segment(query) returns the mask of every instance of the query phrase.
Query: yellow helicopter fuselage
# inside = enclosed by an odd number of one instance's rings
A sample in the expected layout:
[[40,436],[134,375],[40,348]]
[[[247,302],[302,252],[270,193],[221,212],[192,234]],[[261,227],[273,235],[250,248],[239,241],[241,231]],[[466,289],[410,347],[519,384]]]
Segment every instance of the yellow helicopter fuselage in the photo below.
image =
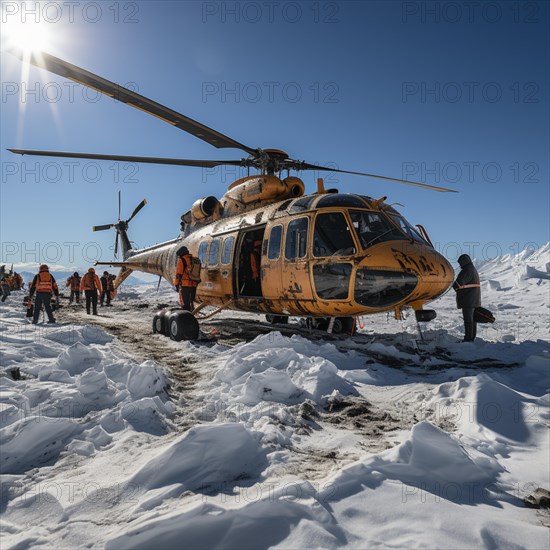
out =
[[[454,272],[448,261],[434,249],[426,235],[415,229],[393,208],[382,201],[357,195],[326,192],[303,196],[303,182],[297,178],[280,179],[274,176],[247,177],[234,183],[219,202],[213,196],[197,202],[184,217],[188,222],[179,238],[142,250],[131,251],[125,261],[117,264],[125,268],[119,276],[118,284],[134,269],[161,276],[172,284],[175,276],[178,249],[184,244],[202,263],[201,281],[197,288],[197,301],[219,307],[277,315],[320,317],[356,316],[411,307],[416,310],[445,292],[453,282]],[[255,242],[260,251],[260,278],[256,285],[250,279],[250,253]],[[209,201],[205,210],[200,207],[205,201]]]

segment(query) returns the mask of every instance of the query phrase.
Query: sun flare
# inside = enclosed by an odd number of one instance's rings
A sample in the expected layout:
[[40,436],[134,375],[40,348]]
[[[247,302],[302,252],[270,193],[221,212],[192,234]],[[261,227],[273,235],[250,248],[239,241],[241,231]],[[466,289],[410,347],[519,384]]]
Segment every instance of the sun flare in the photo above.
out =
[[2,25],[2,47],[7,50],[16,49],[21,50],[27,54],[48,51],[52,45],[53,34],[47,23],[30,20],[23,21],[21,17],[18,18],[14,16],[5,20]]

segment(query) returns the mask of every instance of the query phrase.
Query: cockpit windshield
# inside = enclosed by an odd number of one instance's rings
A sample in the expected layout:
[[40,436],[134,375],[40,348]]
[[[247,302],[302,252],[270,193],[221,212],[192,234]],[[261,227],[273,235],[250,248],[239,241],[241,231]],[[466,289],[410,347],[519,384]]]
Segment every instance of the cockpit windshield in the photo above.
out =
[[406,237],[380,213],[371,211],[362,211],[350,210],[351,219],[362,246],[365,249],[380,242],[391,240],[406,240]]
[[391,219],[400,227],[403,232],[416,241],[426,244],[427,241],[421,236],[417,229],[412,226],[404,217],[394,211],[395,213],[390,214]]

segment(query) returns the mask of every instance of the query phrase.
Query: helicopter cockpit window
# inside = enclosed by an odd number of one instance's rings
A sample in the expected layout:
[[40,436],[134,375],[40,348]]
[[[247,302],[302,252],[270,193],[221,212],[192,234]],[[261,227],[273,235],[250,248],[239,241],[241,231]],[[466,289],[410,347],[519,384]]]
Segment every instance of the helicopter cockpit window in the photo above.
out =
[[380,213],[369,211],[350,211],[350,215],[355,229],[363,248],[367,248],[380,242],[391,240],[404,240],[407,238],[399,231]]
[[282,225],[277,225],[272,228],[269,240],[268,255],[268,260],[277,260],[280,255],[281,246],[282,230]]
[[313,266],[313,274],[316,292],[319,298],[327,300],[343,299],[347,299],[349,291],[351,274],[352,268],[351,264],[320,264]]
[[357,253],[355,247],[348,224],[344,216],[341,212],[319,213],[316,218],[313,242],[313,253],[314,257],[343,256]]
[[365,208],[366,206],[362,199],[357,196],[350,194],[345,194],[328,194],[320,198],[316,206],[317,208],[332,207],[346,207]]
[[413,226],[404,218],[398,214],[391,214],[390,216],[393,221],[400,227],[403,232],[413,239],[419,242],[425,243],[427,242]]
[[291,221],[288,225],[285,246],[285,258],[288,260],[305,257],[307,248],[308,218],[306,217],[302,217]]
[[208,255],[208,266],[211,267],[218,265],[219,257],[220,243],[220,239],[216,238],[211,241],[210,247]]
[[417,278],[413,273],[384,270],[376,270],[365,268],[357,269],[355,284],[355,289],[354,298],[357,303],[365,306],[374,308],[385,307],[395,304],[403,300],[413,292],[418,282]]
[[310,209],[313,202],[317,197],[315,196],[308,196],[300,198],[294,201],[292,205],[289,210],[290,213],[302,212]]
[[198,257],[200,261],[202,266],[205,266],[207,248],[208,246],[208,242],[206,241],[202,241],[199,246],[198,253]]
[[232,235],[228,237],[226,237],[223,243],[221,258],[221,265],[229,265],[231,262],[231,258],[235,239]]

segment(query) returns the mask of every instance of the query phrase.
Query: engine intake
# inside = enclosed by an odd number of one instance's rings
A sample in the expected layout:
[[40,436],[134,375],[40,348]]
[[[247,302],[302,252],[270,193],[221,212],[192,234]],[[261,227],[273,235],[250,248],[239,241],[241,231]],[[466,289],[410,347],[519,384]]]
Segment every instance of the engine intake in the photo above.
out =
[[213,215],[220,204],[217,198],[213,196],[209,196],[198,200],[192,205],[191,212],[193,219],[198,220],[204,219]]

